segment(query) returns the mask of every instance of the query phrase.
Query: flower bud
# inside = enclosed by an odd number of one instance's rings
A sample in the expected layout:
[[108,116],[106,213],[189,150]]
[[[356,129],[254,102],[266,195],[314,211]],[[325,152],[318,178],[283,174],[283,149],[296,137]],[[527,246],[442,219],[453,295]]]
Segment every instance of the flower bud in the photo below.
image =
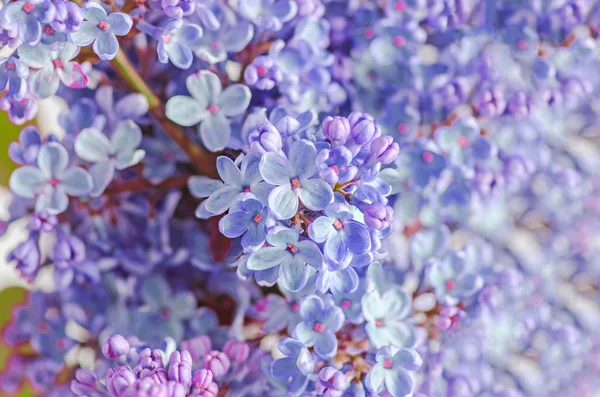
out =
[[381,136],[372,140],[370,147],[371,156],[379,162],[383,164],[389,164],[393,162],[397,159],[399,152],[399,145],[395,142],[391,136]]
[[349,383],[347,377],[340,371],[332,367],[324,367],[319,373],[315,386],[315,390],[318,395],[329,397],[341,397],[343,393],[348,387]]
[[131,386],[136,382],[136,378],[132,371],[128,367],[122,366],[117,367],[109,369],[106,378],[106,386],[108,390],[111,395],[119,397]]
[[217,351],[211,351],[204,359],[204,367],[212,371],[214,378],[219,378],[226,374],[230,367],[230,361],[228,357],[225,353]]
[[372,229],[377,230],[381,230],[386,229],[389,225],[393,218],[393,211],[390,207],[380,203],[374,203],[367,206],[364,212],[364,221],[367,226]]
[[248,344],[244,342],[239,342],[234,340],[230,340],[226,342],[223,350],[226,355],[231,359],[236,362],[245,362],[249,355],[249,348]]
[[323,134],[331,141],[334,146],[339,144],[343,144],[347,139],[350,133],[350,124],[347,118],[337,116],[333,117],[329,116],[323,120],[322,126]]
[[201,359],[208,354],[211,350],[211,342],[209,337],[205,335],[200,335],[200,336],[181,342],[181,349],[189,352],[193,361],[196,361]]
[[364,145],[369,142],[374,138],[378,137],[381,133],[379,128],[376,124],[373,119],[370,115],[358,112],[354,112],[350,114],[348,119],[350,123],[351,129],[351,134],[355,142],[359,145]]
[[200,369],[194,373],[192,378],[192,382],[195,387],[200,390],[205,389],[209,387],[213,380],[213,374],[211,370],[205,369]]
[[40,256],[41,256],[37,241],[36,235],[32,233],[28,239],[20,244],[12,251],[8,254],[7,259],[8,262],[16,261],[16,268],[23,278],[32,281],[36,276],[40,268]]
[[183,352],[176,351],[171,354],[170,359],[168,372],[169,380],[174,381],[183,385],[189,385],[191,381],[192,377],[192,360],[191,356],[189,352],[184,350]]
[[75,379],[71,383],[71,390],[77,395],[90,395],[97,390],[98,383],[95,374],[91,371],[87,369],[78,369],[75,374]]
[[281,135],[277,129],[270,122],[257,127],[249,133],[248,138],[251,151],[257,155],[261,156],[267,152],[279,152],[283,146],[282,142]]
[[129,352],[130,347],[129,342],[122,336],[117,334],[110,337],[106,340],[102,346],[102,351],[104,356],[108,359],[116,359],[125,354]]
[[61,234],[58,238],[54,247],[52,259],[55,265],[62,268],[65,268],[69,266],[73,263],[81,263],[85,258],[86,252],[84,243],[76,236]]

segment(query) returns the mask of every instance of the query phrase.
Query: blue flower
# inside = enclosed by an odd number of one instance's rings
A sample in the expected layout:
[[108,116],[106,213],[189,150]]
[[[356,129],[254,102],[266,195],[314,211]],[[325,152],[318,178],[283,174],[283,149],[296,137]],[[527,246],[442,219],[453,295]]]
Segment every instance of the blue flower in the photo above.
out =
[[424,187],[432,180],[438,178],[446,166],[446,158],[438,153],[426,147],[414,147],[400,152],[398,163],[399,168],[407,167],[410,172],[409,181],[419,187]]
[[27,45],[32,46],[38,43],[41,37],[42,31],[42,23],[48,23],[54,18],[55,12],[55,8],[53,4],[46,0],[23,0],[12,2],[5,5],[0,12],[0,26],[5,29],[18,32],[18,37]]
[[178,145],[172,140],[163,135],[155,137],[144,137],[142,144],[142,148],[146,153],[143,160],[144,168],[143,174],[146,179],[156,184],[175,174],[177,170],[177,162],[187,162],[188,158]]
[[291,338],[286,338],[279,341],[278,348],[284,357],[274,361],[270,367],[271,374],[277,379],[288,382],[288,391],[291,396],[297,397],[301,396],[308,384],[310,375],[314,372],[315,361],[311,354],[303,343]]
[[112,60],[116,55],[119,49],[119,44],[115,35],[123,36],[130,32],[133,22],[131,17],[125,13],[117,12],[108,15],[101,5],[87,1],[83,7],[86,21],[82,23],[80,30],[70,33],[70,38],[71,42],[81,47],[89,45],[93,42],[93,51],[103,60]]
[[365,379],[365,383],[368,389],[372,392],[380,394],[385,390],[393,397],[402,397],[412,395],[414,388],[414,382],[409,372],[418,371],[422,364],[422,360],[416,351],[402,348],[398,350],[391,347],[384,347],[377,352],[376,359],[376,363],[370,370]]
[[249,269],[256,271],[278,268],[279,277],[283,287],[290,291],[297,291],[305,286],[310,276],[314,272],[307,264],[313,268],[318,270],[322,268],[323,262],[322,254],[316,244],[309,240],[299,241],[299,233],[293,229],[283,229],[276,232],[268,234],[266,238],[267,242],[270,246],[264,247],[253,253],[249,257],[247,265]]
[[400,347],[412,347],[416,341],[416,334],[413,326],[405,321],[411,313],[411,297],[397,286],[393,286],[381,293],[377,289],[367,292],[362,299],[363,314],[367,322],[366,330],[370,340],[377,348],[390,344]]
[[192,317],[196,308],[196,300],[192,292],[186,290],[174,293],[165,279],[159,276],[153,276],[144,280],[141,285],[140,291],[140,295],[145,305],[144,311],[142,311],[137,324],[139,333],[137,335],[144,340],[149,341],[162,339],[166,335],[173,337],[176,341],[180,341],[184,335],[183,321]]
[[276,86],[282,78],[282,74],[281,70],[272,57],[266,56],[259,56],[244,70],[244,80],[246,84],[259,90],[270,90]]
[[378,24],[380,30],[376,35],[377,37],[370,43],[369,52],[375,61],[380,65],[385,66],[393,64],[397,62],[407,62],[416,55],[419,48],[424,44],[427,37],[426,33],[418,24],[418,20],[406,16],[397,20],[389,20]]
[[483,287],[484,281],[482,276],[474,272],[474,269],[468,269],[465,252],[460,251],[458,252],[450,252],[441,259],[434,259],[429,269],[428,278],[435,291],[437,297],[440,302],[446,305],[455,305],[462,300],[470,297]]
[[20,165],[33,165],[37,158],[38,152],[42,144],[42,139],[37,128],[33,126],[26,126],[21,130],[18,142],[12,142],[9,146],[9,156],[14,162]]
[[106,117],[103,115],[98,113],[98,108],[93,99],[87,98],[81,98],[71,105],[68,111],[62,112],[59,116],[59,122],[67,135],[64,139],[72,142],[79,133],[86,128],[91,128],[99,130],[102,130],[106,124]]
[[339,307],[335,306],[330,296],[323,299],[316,295],[310,295],[302,300],[300,308],[300,314],[303,320],[296,326],[293,336],[309,347],[314,347],[316,355],[325,360],[334,357],[337,351],[337,338],[335,334],[342,326],[344,322],[344,316],[343,311]]
[[480,136],[480,130],[476,120],[472,117],[462,117],[455,121],[452,127],[443,126],[436,129],[434,134],[435,140],[441,150],[447,153],[451,162],[455,164],[472,167],[475,160],[483,161],[491,157],[495,150],[491,142],[486,138]]
[[40,234],[31,232],[28,239],[21,243],[7,255],[7,261],[10,262],[16,261],[16,269],[22,277],[30,282],[34,281],[41,267],[41,255],[38,242]]
[[266,234],[266,226],[268,214],[268,208],[263,206],[258,200],[251,198],[239,202],[239,210],[231,212],[219,221],[219,230],[227,237],[232,238],[236,238],[243,235],[241,243],[243,247],[257,246],[264,242]]
[[271,152],[264,154],[260,163],[260,172],[265,182],[278,186],[269,193],[268,201],[270,209],[277,219],[288,219],[294,216],[298,209],[299,199],[306,208],[316,211],[324,209],[333,199],[333,192],[331,186],[319,178],[315,176],[317,170],[316,163],[316,148],[310,143],[303,140],[295,141],[289,152],[288,158],[284,157],[279,154]]
[[157,28],[145,22],[137,24],[137,28],[158,40],[157,52],[159,61],[165,64],[170,60],[175,66],[181,69],[188,69],[191,65],[193,61],[193,55],[190,46],[200,39],[203,33],[202,28],[194,24],[186,24],[180,19],[173,19],[163,28]]
[[359,279],[355,269],[349,265],[355,257],[350,254],[345,257],[342,261],[335,261],[326,256],[324,258],[324,262],[325,266],[319,271],[316,281],[316,286],[319,292],[324,293],[331,289],[332,290],[336,289],[343,292],[349,293],[353,291],[357,288]]
[[251,194],[258,198],[260,202],[265,202],[270,186],[263,182],[258,168],[259,162],[259,158],[252,154],[243,157],[240,164],[240,168],[230,159],[224,155],[217,158],[217,170],[222,181],[212,179],[202,176],[192,176],[187,183],[191,193],[196,197],[202,198],[207,197],[209,198],[201,203],[196,210],[196,216],[200,218],[206,218],[223,213],[228,209],[239,199],[247,195]]
[[216,29],[209,29],[203,35],[193,46],[194,53],[201,59],[211,64],[215,64],[226,60],[229,53],[236,53],[242,51],[252,39],[254,35],[254,28],[248,21],[236,21],[231,24],[227,23],[223,23],[218,27],[212,26]]
[[183,126],[193,126],[199,123],[198,132],[205,146],[212,151],[218,151],[224,149],[230,141],[231,129],[229,118],[241,115],[247,108],[250,102],[251,93],[248,87],[238,84],[233,84],[223,90],[218,76],[211,72],[203,70],[186,78],[186,86],[192,97],[180,95],[170,98],[166,105],[166,114],[169,119]]
[[351,151],[347,148],[343,146],[338,146],[332,149],[322,149],[318,154],[316,160],[319,170],[319,175],[329,184],[333,185],[337,183],[343,183],[351,181],[357,174],[358,170],[356,166],[352,164],[353,156]]
[[364,322],[364,318],[362,310],[362,305],[361,300],[365,293],[366,289],[365,283],[363,279],[360,279],[356,288],[352,293],[345,293],[334,287],[330,289],[333,295],[335,304],[343,310],[345,317],[348,321],[354,324],[360,324]]
[[238,4],[238,12],[245,18],[253,22],[259,29],[276,32],[282,29],[283,23],[290,21],[296,15],[298,8],[296,2],[289,0],[261,0],[257,1],[251,0],[240,0]]
[[141,124],[149,109],[148,99],[142,94],[136,93],[131,93],[121,97],[115,104],[114,97],[114,91],[112,87],[108,85],[100,86],[96,91],[95,100],[98,108],[104,113],[109,131],[113,131],[119,121],[130,119]]
[[308,229],[309,236],[317,243],[321,243],[325,242],[324,249],[324,254],[329,258],[336,262],[342,261],[348,252],[355,254],[362,254],[370,250],[371,246],[370,236],[364,225],[356,221],[352,220],[353,216],[349,209],[345,204],[335,202],[328,205],[324,210],[325,216],[318,217],[311,223]]
[[3,90],[8,87],[7,95],[16,99],[20,99],[24,97],[27,91],[27,84],[26,79],[29,75],[29,69],[26,64],[22,62],[16,57],[11,57],[7,59],[0,59],[0,88]]
[[45,212],[54,215],[64,212],[69,204],[67,194],[73,196],[83,196],[89,194],[92,189],[92,178],[86,171],[78,167],[68,167],[69,158],[67,150],[57,142],[45,143],[40,149],[37,158],[37,166],[23,166],[12,173],[10,180],[10,187],[15,194],[24,197],[37,199],[35,208],[36,212]]
[[75,151],[81,159],[94,163],[89,171],[93,181],[93,191],[89,194],[93,197],[99,196],[113,179],[115,170],[122,170],[136,164],[143,158],[145,154],[143,150],[138,149],[142,139],[142,134],[140,129],[132,120],[126,120],[119,123],[110,139],[100,131],[91,128],[83,130],[77,138],[74,145]]

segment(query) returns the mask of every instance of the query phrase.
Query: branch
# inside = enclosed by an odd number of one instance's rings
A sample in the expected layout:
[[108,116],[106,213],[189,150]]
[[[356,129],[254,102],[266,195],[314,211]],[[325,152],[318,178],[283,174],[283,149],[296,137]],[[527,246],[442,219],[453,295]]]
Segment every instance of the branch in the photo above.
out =
[[192,140],[180,126],[166,118],[164,107],[159,99],[153,92],[136,70],[122,49],[119,49],[118,53],[111,63],[116,72],[125,80],[132,90],[142,94],[147,98],[149,106],[149,112],[155,121],[160,125],[170,138],[174,140],[178,145],[187,155],[192,163],[201,175],[217,178],[216,161],[217,154],[209,152]]

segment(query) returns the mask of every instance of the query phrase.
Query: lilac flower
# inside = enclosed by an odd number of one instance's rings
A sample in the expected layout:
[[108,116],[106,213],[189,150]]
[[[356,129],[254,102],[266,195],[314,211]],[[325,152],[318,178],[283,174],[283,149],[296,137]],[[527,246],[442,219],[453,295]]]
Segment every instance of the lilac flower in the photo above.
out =
[[282,29],[283,23],[290,21],[296,15],[298,8],[296,2],[289,0],[261,0],[257,1],[249,0],[241,0],[238,5],[238,11],[243,17],[253,22],[261,30],[273,31],[276,32]]
[[40,149],[37,158],[37,166],[24,166],[13,172],[9,181],[12,190],[19,196],[30,198],[36,198],[36,212],[45,212],[54,215],[65,211],[68,205],[68,199],[67,194],[74,196],[83,196],[89,194],[92,188],[92,180],[90,175],[82,169],[77,167],[68,168],[68,151],[57,142],[45,143]]
[[257,200],[250,198],[239,202],[240,211],[231,212],[220,220],[219,225],[219,230],[226,236],[230,238],[235,238],[243,235],[242,240],[242,246],[247,247],[260,245],[265,241],[266,231],[266,225],[268,218],[268,208],[265,207]]
[[89,128],[82,131],[77,138],[74,146],[76,154],[82,159],[95,164],[89,170],[93,183],[93,188],[90,194],[93,198],[99,196],[105,189],[112,180],[114,176],[115,169],[120,170],[130,167],[140,162],[144,156],[145,152],[138,148],[142,139],[142,134],[140,129],[132,120],[126,120],[118,123],[110,141],[107,136],[101,132],[97,130]]
[[278,349],[285,357],[274,361],[271,365],[270,370],[272,375],[277,379],[282,380],[287,382],[287,389],[291,396],[300,396],[306,388],[309,381],[309,376],[313,371],[315,363],[314,359],[304,344],[291,338],[286,338],[279,341]]
[[202,28],[194,24],[186,24],[180,19],[174,19],[167,24],[163,29],[157,28],[147,23],[141,23],[137,25],[138,29],[150,35],[158,40],[157,52],[159,61],[165,64],[170,60],[175,66],[181,69],[188,69],[191,65],[193,61],[193,55],[190,46],[200,39],[203,33]]
[[56,12],[54,16],[54,19],[51,23],[51,27],[58,32],[72,32],[80,28],[84,16],[80,7],[75,3],[66,1],[54,0],[52,2],[56,8]]
[[465,256],[462,252],[450,252],[441,259],[434,260],[429,271],[429,280],[434,288],[439,301],[447,305],[456,305],[459,301],[470,297],[483,287],[483,280],[482,276],[474,272],[474,269],[468,269]]
[[[327,291],[336,289],[343,292],[349,293],[353,291],[357,288],[359,280],[358,276],[354,268],[349,265],[355,257],[351,254],[345,256],[342,261],[336,261],[326,256],[324,258],[324,266],[318,274],[316,281],[317,290],[322,293],[326,293]],[[370,238],[368,238],[369,244],[370,242]]]
[[103,129],[106,123],[106,118],[102,115],[98,113],[98,108],[96,104],[92,99],[86,98],[81,98],[70,106],[69,110],[60,114],[59,117],[59,122],[67,135],[65,138],[71,140],[83,130],[86,128],[91,128],[99,130]]
[[6,59],[0,59],[0,87],[3,90],[8,88],[7,95],[15,99],[22,99],[25,95],[27,91],[27,84],[26,79],[29,75],[29,67],[16,57],[11,57]]
[[356,288],[352,293],[345,293],[339,290],[334,286],[331,290],[336,306],[339,306],[343,310],[346,320],[354,324],[360,324],[364,322],[361,300],[365,293],[365,284],[364,279],[360,279]]
[[423,29],[418,26],[418,20],[406,17],[397,22],[392,20],[379,24],[381,31],[376,34],[377,37],[372,41],[369,47],[369,52],[378,64],[386,66],[396,62],[405,62],[416,55],[417,49],[425,42],[427,35]]
[[247,266],[250,270],[259,271],[274,268],[278,269],[279,277],[283,286],[288,290],[293,292],[302,289],[306,284],[311,274],[314,273],[308,265],[315,269],[321,269],[323,263],[322,254],[316,245],[312,242],[307,240],[299,241],[299,235],[297,231],[293,229],[283,229],[276,232],[268,234],[266,240],[270,246],[262,248],[250,255]]
[[34,47],[27,47],[23,46],[19,48],[19,55],[22,61],[32,67],[41,68],[31,76],[30,82],[30,89],[33,94],[40,98],[46,98],[55,95],[59,87],[59,81],[69,88],[86,88],[88,81],[88,77],[83,70],[79,63],[70,61],[79,53],[79,48],[75,45],[67,42],[62,49],[57,52],[51,51],[39,44]]
[[98,108],[103,112],[106,119],[106,123],[109,130],[113,131],[117,124],[121,121],[130,119],[136,122],[142,122],[149,109],[148,99],[143,95],[138,93],[132,93],[122,96],[115,104],[114,97],[114,89],[110,86],[106,85],[100,87],[96,90],[95,99]]
[[16,269],[22,277],[31,282],[35,279],[40,268],[41,262],[41,255],[38,243],[38,236],[32,233],[26,241],[19,244],[14,250],[10,252],[6,258],[8,262],[16,261]]
[[303,299],[300,308],[300,313],[303,320],[296,326],[293,336],[309,347],[314,347],[316,355],[323,359],[328,359],[334,357],[337,351],[337,339],[335,334],[342,326],[344,322],[344,315],[342,309],[334,305],[330,297],[326,297],[325,300],[316,295],[310,295]]
[[162,7],[166,15],[172,18],[175,18],[180,21],[182,17],[190,15],[195,11],[195,2],[188,0],[161,0]]
[[418,371],[422,364],[421,358],[414,350],[406,349],[395,349],[391,347],[383,347],[377,352],[376,363],[371,369],[367,375],[365,382],[368,389],[373,392],[378,394],[385,390],[393,397],[402,397],[412,395],[414,388],[414,382],[409,372]]
[[390,344],[400,347],[410,347],[414,346],[416,339],[415,331],[412,325],[405,321],[410,314],[411,310],[411,299],[408,294],[398,287],[393,287],[382,293],[376,290],[371,291],[366,293],[362,299],[363,314],[367,322],[366,330],[370,340],[377,348]]
[[441,173],[446,166],[446,158],[434,151],[423,148],[415,147],[402,152],[400,155],[398,162],[401,167],[407,166],[410,171],[409,181],[420,187],[425,187],[431,181],[439,177]]
[[299,140],[292,145],[287,158],[272,152],[266,153],[262,158],[260,164],[260,171],[263,178],[266,182],[277,186],[268,196],[269,208],[278,219],[289,219],[298,211],[299,199],[306,208],[313,210],[320,210],[326,207],[333,199],[333,193],[331,187],[324,181],[314,177],[317,170],[316,163],[316,148],[307,141]]
[[183,126],[192,126],[198,124],[198,132],[205,146],[212,151],[221,150],[227,146],[231,135],[231,128],[229,118],[242,114],[247,108],[250,102],[251,93],[248,87],[238,84],[232,85],[223,90],[218,76],[211,72],[203,70],[186,78],[186,86],[192,97],[180,95],[170,98],[166,105],[166,114],[169,119]]
[[215,24],[214,29],[208,28],[200,39],[193,46],[194,53],[201,59],[211,64],[216,64],[227,59],[228,53],[235,53],[241,51],[252,39],[254,35],[254,29],[252,25],[246,21],[237,21],[232,23],[221,23],[218,28]]
[[244,79],[245,83],[260,90],[269,90],[275,87],[282,79],[282,73],[278,65],[276,64],[274,59],[268,56],[259,56],[244,70]]
[[20,165],[33,165],[37,158],[38,152],[42,144],[42,139],[39,132],[35,126],[26,126],[21,131],[19,135],[19,142],[12,142],[9,146],[9,156],[14,162]]
[[101,5],[87,1],[83,7],[86,20],[82,24],[80,30],[70,33],[70,38],[71,42],[79,46],[86,46],[93,43],[93,51],[103,60],[112,60],[116,55],[119,49],[119,44],[115,35],[123,36],[130,32],[133,22],[130,16],[124,13],[116,12],[108,15]]
[[343,146],[338,146],[332,149],[324,149],[319,152],[316,159],[317,165],[321,178],[331,185],[335,185],[337,183],[345,183],[350,181],[357,175],[358,171],[357,167],[352,164],[353,156],[350,150]]
[[196,216],[200,218],[207,218],[213,215],[221,214],[231,207],[237,200],[249,194],[253,194],[259,201],[264,202],[268,194],[269,186],[263,182],[258,169],[259,159],[256,155],[249,155],[242,158],[239,168],[230,158],[221,155],[217,159],[217,168],[219,175],[223,182],[215,180],[202,176],[195,176],[190,178],[188,182],[188,187],[193,195],[200,198],[209,197],[196,210]]
[[20,39],[27,45],[32,46],[38,43],[41,37],[42,31],[42,23],[47,23],[53,20],[55,9],[51,2],[44,0],[19,0],[5,5],[0,13],[0,26],[5,29],[10,30],[16,30]]
[[161,182],[167,178],[174,175],[177,171],[177,163],[187,161],[187,157],[183,151],[171,140],[166,140],[163,135],[158,137],[145,137],[141,145],[142,149],[146,153],[143,159],[144,169],[143,174],[146,179],[156,184]]
[[339,262],[343,260],[347,252],[355,254],[362,254],[370,250],[371,244],[370,237],[366,228],[358,222],[353,220],[353,216],[349,209],[346,205],[335,202],[328,205],[324,210],[325,216],[316,218],[310,225],[308,230],[310,238],[319,244],[325,242],[324,249],[324,254],[335,262]]
[[15,124],[19,125],[32,119],[35,115],[38,108],[37,101],[29,96],[19,100],[8,95],[4,95],[0,100],[0,108],[3,110],[8,111],[9,120]]
[[224,377],[231,367],[231,363],[228,356],[223,352],[216,351],[212,351],[204,357],[204,367],[211,371],[215,378],[220,378]]
[[122,336],[117,334],[110,337],[106,340],[102,346],[102,351],[104,355],[107,359],[116,359],[125,354],[129,352],[130,346],[129,342]]
[[319,373],[315,388],[317,395],[322,395],[326,397],[341,397],[344,391],[348,388],[349,382],[347,377],[341,372],[333,367],[324,367]]

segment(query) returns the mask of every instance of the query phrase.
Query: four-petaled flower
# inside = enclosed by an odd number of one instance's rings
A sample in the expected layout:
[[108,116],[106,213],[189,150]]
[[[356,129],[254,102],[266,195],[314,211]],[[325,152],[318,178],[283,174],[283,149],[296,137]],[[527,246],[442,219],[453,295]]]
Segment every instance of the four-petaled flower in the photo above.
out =
[[277,219],[289,219],[296,214],[299,204],[299,199],[306,208],[316,211],[324,209],[333,199],[333,192],[331,186],[315,175],[317,170],[316,163],[316,150],[313,144],[304,140],[300,140],[293,143],[288,158],[273,152],[266,153],[261,159],[260,166],[260,173],[267,183],[278,186],[269,193],[268,201],[269,207]]
[[337,351],[337,340],[335,333],[342,327],[344,320],[344,315],[342,309],[334,305],[330,295],[323,299],[316,295],[309,295],[301,301],[300,314],[303,320],[296,326],[293,336],[309,347],[314,346],[315,352],[321,359],[328,359],[334,357]]
[[247,108],[250,102],[251,93],[248,87],[240,84],[232,84],[222,91],[222,86],[218,76],[210,71],[203,70],[186,78],[186,86],[191,96],[178,95],[170,98],[166,105],[166,114],[169,119],[183,126],[192,126],[199,124],[198,131],[205,146],[212,151],[218,151],[224,149],[230,141],[231,129],[229,118],[241,115]]
[[298,10],[298,6],[295,1],[287,0],[241,0],[238,4],[238,10],[242,16],[256,24],[262,30],[275,31],[280,31],[284,23],[294,18]]
[[412,395],[414,383],[410,373],[418,370],[422,366],[422,361],[418,353],[411,349],[397,349],[387,346],[378,351],[376,357],[376,363],[370,370],[365,379],[365,383],[367,387],[371,392],[379,394],[385,390],[393,397],[402,397]]
[[220,220],[219,225],[219,229],[226,237],[233,238],[237,238],[243,234],[241,244],[245,247],[256,246],[263,243],[265,240],[268,215],[268,208],[263,206],[260,201],[250,198],[239,202],[239,210],[231,212]]
[[86,171],[78,167],[68,167],[69,159],[67,150],[60,144],[56,142],[51,142],[43,145],[38,152],[37,161],[37,166],[23,166],[12,173],[10,180],[10,186],[13,192],[20,196],[30,198],[37,198],[35,209],[37,213],[44,212],[54,215],[64,212],[68,205],[68,195],[75,196],[83,196],[89,194],[92,189],[92,178]]
[[179,19],[173,19],[163,28],[158,28],[153,26],[146,22],[142,22],[137,25],[137,28],[153,37],[158,41],[157,52],[158,58],[161,63],[166,64],[169,60],[177,67],[181,69],[188,69],[191,65],[193,61],[193,54],[191,48],[192,45],[199,40],[203,33],[202,28],[195,24],[184,24],[183,20]]
[[288,382],[288,391],[291,396],[301,396],[307,386],[309,381],[309,376],[314,372],[315,361],[311,354],[303,343],[291,338],[286,338],[279,341],[278,349],[284,356],[284,357],[274,361],[270,367],[271,374],[277,379]]
[[11,57],[7,59],[0,59],[0,89],[3,90],[8,87],[7,95],[16,99],[21,99],[27,91],[27,86],[26,79],[29,75],[29,69],[25,63],[15,57]]
[[124,13],[118,12],[112,13],[108,15],[101,5],[87,1],[83,7],[86,21],[82,22],[80,30],[70,33],[70,38],[71,42],[81,47],[89,45],[93,42],[93,51],[103,60],[112,60],[116,55],[119,49],[119,44],[115,35],[122,36],[128,34],[132,26],[133,22],[130,16]]
[[2,9],[0,13],[0,26],[5,29],[10,30],[16,30],[20,39],[27,45],[32,46],[38,43],[42,34],[42,23],[46,23],[51,22],[54,17],[56,10],[54,6],[51,2],[44,0],[23,0],[7,3]]
[[429,272],[429,281],[435,290],[436,295],[441,303],[448,305],[456,305],[461,299],[465,299],[470,297],[483,287],[484,281],[481,275],[472,271],[475,269],[468,269],[464,251],[450,252],[441,259],[433,259]]

